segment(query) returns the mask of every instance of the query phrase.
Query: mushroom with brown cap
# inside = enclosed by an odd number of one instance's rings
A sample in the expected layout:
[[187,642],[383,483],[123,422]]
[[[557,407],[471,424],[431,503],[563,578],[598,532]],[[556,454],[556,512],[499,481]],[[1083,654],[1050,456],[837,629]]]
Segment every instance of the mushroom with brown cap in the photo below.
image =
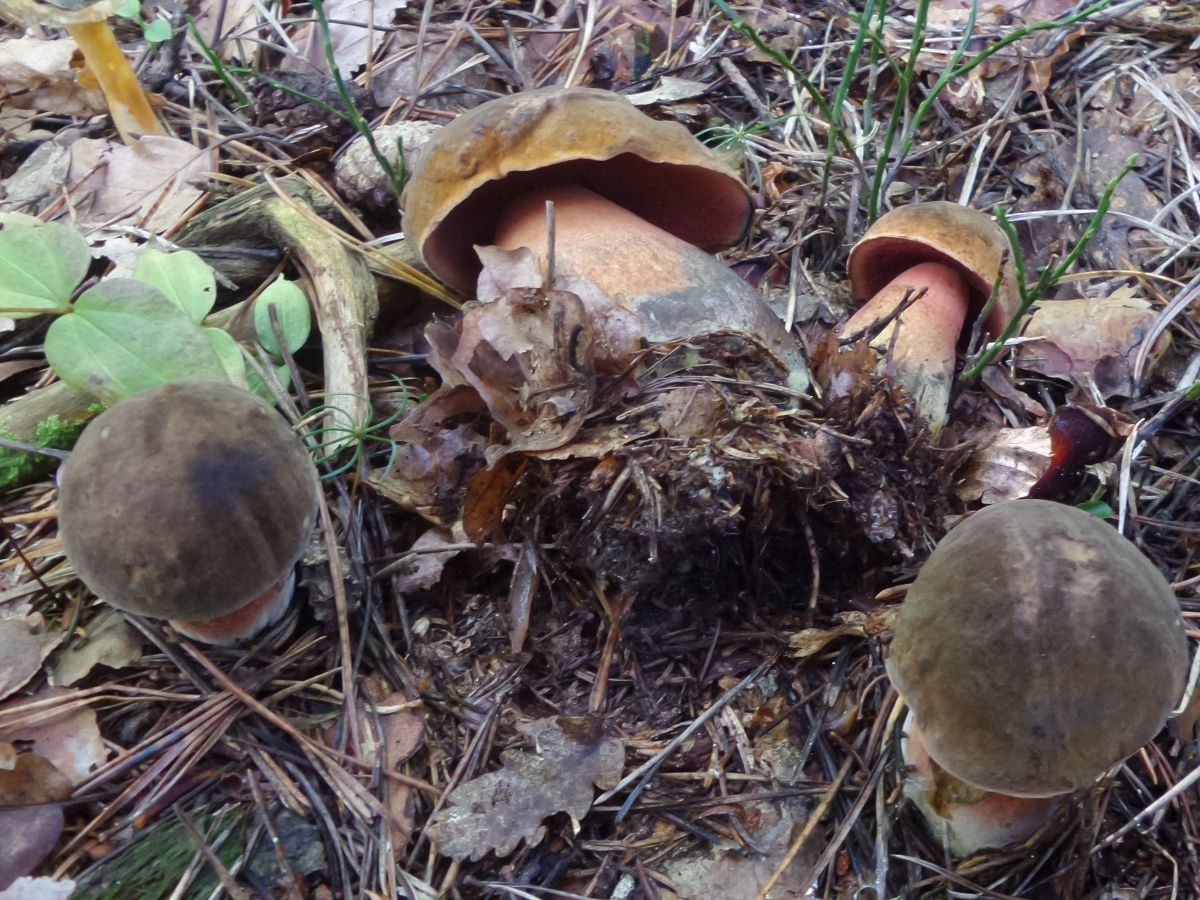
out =
[[294,566],[310,541],[318,510],[318,478],[302,441],[267,403],[243,389],[215,382],[180,382],[145,390],[115,404],[87,425],[59,478],[59,525],[64,548],[81,579],[98,596],[122,610],[170,620],[179,632],[204,642],[226,644],[249,637],[283,615],[291,599]]
[[589,88],[544,88],[490,101],[460,115],[422,147],[404,194],[404,231],[433,273],[461,292],[470,293],[481,266],[474,248],[479,245],[532,249],[546,270],[550,253],[546,217],[546,202],[554,202],[554,271],[589,279],[619,307],[639,316],[646,340],[663,341],[724,328],[754,333],[805,381],[807,369],[797,343],[749,285],[709,254],[742,240],[751,222],[752,206],[748,189],[723,160],[677,123],[653,120],[617,94]]
[[910,710],[902,752],[913,771],[907,788],[936,830],[945,832],[952,850],[959,855],[1028,838],[1047,822],[1062,795],[1091,786],[1107,769],[1137,751],[1158,732],[1183,691],[1189,654],[1180,609],[1168,582],[1139,550],[1099,519],[1076,508],[1040,500],[1017,500],[989,507],[969,517],[938,544],[911,587],[899,613],[886,668]]
[[107,21],[123,4],[122,0],[98,0],[94,2],[72,3],[47,0],[0,0],[0,12],[25,24],[40,24],[64,28],[76,42],[89,68],[95,77],[107,102],[115,126],[125,144],[132,144],[142,135],[164,133],[132,68],[121,50]]
[[905,390],[935,433],[944,424],[958,350],[971,329],[965,327],[982,311],[998,281],[997,300],[983,326],[983,334],[998,335],[1018,307],[1016,275],[1007,251],[1009,242],[1001,229],[985,213],[947,201],[933,201],[897,208],[878,219],[850,252],[849,277],[853,298],[865,304],[840,328],[840,335],[862,334],[888,319],[907,298],[918,298],[872,338],[872,345],[890,356],[899,386]]

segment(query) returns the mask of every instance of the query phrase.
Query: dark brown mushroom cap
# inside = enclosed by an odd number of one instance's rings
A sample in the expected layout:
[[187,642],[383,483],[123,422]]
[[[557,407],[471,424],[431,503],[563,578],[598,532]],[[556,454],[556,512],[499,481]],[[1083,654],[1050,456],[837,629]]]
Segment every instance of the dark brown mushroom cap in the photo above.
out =
[[118,608],[158,618],[211,619],[235,610],[273,586],[297,561],[310,539],[317,515],[318,485],[316,471],[302,443],[273,408],[253,394],[229,384],[185,381],[148,389],[113,405],[87,426],[59,477],[59,526],[64,548],[80,577],[95,594]]
[[510,200],[529,188],[558,184],[578,184],[616,203],[658,227],[710,252],[738,243],[749,226],[752,207],[747,188],[725,162],[678,123],[652,120],[621,96],[597,89],[550,87],[492,100],[460,115],[421,147],[403,195],[404,231],[433,273],[461,292],[472,292],[480,264],[472,247],[494,243],[495,222]]
[[1017,500],[993,506],[971,516],[940,542],[922,569],[900,609],[888,665],[889,674],[912,709],[932,757],[955,777],[987,790],[1027,797],[1049,796],[1087,787],[1111,765],[1134,753],[1157,733],[1184,688],[1189,655],[1178,603],[1163,576],[1135,546],[1094,516],[1075,508],[1041,500]]
[[985,325],[985,333],[998,335],[1018,308],[1019,302],[1015,268],[1007,252],[1010,246],[1006,235],[992,218],[983,212],[948,201],[928,201],[897,208],[880,217],[850,251],[848,274],[854,299],[861,302],[871,298],[896,277],[915,265],[925,262],[943,262],[963,273],[971,289],[971,317],[980,312],[990,296],[998,274],[1003,273],[996,303]]

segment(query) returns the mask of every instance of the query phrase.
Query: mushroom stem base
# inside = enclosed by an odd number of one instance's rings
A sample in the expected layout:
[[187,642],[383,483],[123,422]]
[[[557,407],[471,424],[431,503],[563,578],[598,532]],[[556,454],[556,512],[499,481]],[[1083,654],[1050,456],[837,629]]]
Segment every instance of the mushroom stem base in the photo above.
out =
[[636,334],[613,335],[617,352],[631,350],[642,337],[651,342],[669,341],[722,330],[742,331],[756,336],[788,366],[798,390],[807,387],[807,366],[797,342],[751,286],[713,256],[589,190],[575,185],[558,185],[530,191],[510,203],[500,217],[495,239],[498,246],[509,251],[527,247],[536,254],[545,273],[549,255],[546,204],[554,202],[554,266],[557,274],[587,278],[618,308],[637,317]]
[[945,841],[955,856],[966,856],[986,848],[996,848],[1028,839],[1050,823],[1064,799],[1064,795],[1039,798],[1018,797],[984,790],[959,780],[944,770],[930,757],[920,730],[910,710],[903,726],[901,754],[909,770],[903,790],[922,812],[936,836]]
[[121,50],[106,20],[65,25],[66,30],[77,43],[89,69],[95,77],[108,104],[115,126],[124,142],[134,146],[138,137],[149,134],[164,134],[165,130],[155,115],[130,63]]
[[956,361],[957,346],[970,304],[970,289],[964,277],[951,266],[936,262],[926,262],[912,267],[895,278],[861,307],[839,330],[843,336],[869,331],[890,316],[908,299],[924,291],[908,308],[886,324],[871,339],[871,346],[883,356],[880,365],[906,393],[934,432],[940,430],[946,418]]
[[288,576],[244,606],[212,620],[170,620],[171,626],[179,633],[194,640],[213,645],[228,646],[250,638],[277,622],[288,611],[294,591],[295,573],[289,570]]

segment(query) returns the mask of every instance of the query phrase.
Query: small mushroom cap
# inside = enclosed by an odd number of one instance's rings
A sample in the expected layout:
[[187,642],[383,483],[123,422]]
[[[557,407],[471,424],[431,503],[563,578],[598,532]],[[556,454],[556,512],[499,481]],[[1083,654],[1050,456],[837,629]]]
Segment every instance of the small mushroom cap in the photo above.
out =
[[269,589],[298,561],[311,536],[318,509],[318,479],[304,445],[275,410],[256,396],[232,385],[206,382],[179,382],[145,390],[112,406],[87,426],[60,474],[59,522],[64,548],[82,580],[98,596],[120,609],[159,618],[209,620],[233,611]]
[[509,201],[530,187],[578,183],[674,235],[705,250],[716,251],[740,241],[749,226],[752,208],[748,189],[723,160],[678,123],[652,120],[621,96],[597,89],[548,87],[490,101],[460,115],[422,147],[403,195],[405,235],[414,243],[430,270],[459,291],[470,292],[480,267],[473,246],[492,244],[496,221]]
[[1110,766],[1137,751],[1158,732],[1183,689],[1189,662],[1180,606],[1165,579],[1140,550],[1099,519],[1076,508],[1040,500],[1016,500],[990,507],[971,516],[940,542],[919,573],[900,610],[887,666],[894,683],[911,708],[932,757],[953,776],[986,790],[1024,797],[1043,797],[1087,787]]
[[853,298],[860,302],[871,298],[902,272],[920,263],[934,261],[948,264],[964,273],[972,292],[971,314],[980,312],[990,296],[998,273],[1003,271],[997,302],[985,325],[986,332],[995,335],[1001,331],[1018,308],[1019,300],[1015,269],[1010,257],[1004,256],[1010,245],[1005,234],[989,215],[948,201],[929,201],[897,208],[880,217],[852,249],[849,257],[848,272]]

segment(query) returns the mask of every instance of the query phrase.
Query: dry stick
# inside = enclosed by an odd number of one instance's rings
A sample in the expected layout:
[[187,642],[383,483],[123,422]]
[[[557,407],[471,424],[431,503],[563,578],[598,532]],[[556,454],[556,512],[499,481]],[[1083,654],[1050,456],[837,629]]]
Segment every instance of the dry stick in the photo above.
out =
[[791,864],[804,844],[815,830],[821,818],[828,809],[840,789],[842,782],[848,773],[854,760],[854,756],[847,756],[834,779],[822,796],[820,801],[810,814],[804,828],[791,844],[787,852],[768,880],[758,891],[757,900],[765,900],[771,890]]
[[1091,851],[1092,855],[1110,846],[1130,831],[1140,823],[1174,801],[1176,797],[1185,792],[1200,780],[1200,766],[1197,766],[1167,791],[1126,823],[1095,846]]
[[[814,882],[821,870],[827,866],[857,821],[874,789],[878,785],[887,764],[886,759],[881,757],[852,807],[838,827],[834,835],[815,864],[805,876],[800,879],[800,884],[809,884]],[[847,763],[855,758],[850,756]]]
[[218,877],[225,891],[235,900],[251,900],[252,896],[248,890],[239,885],[212,848],[209,847],[207,841],[191,821],[179,804],[174,804],[173,811],[196,845],[197,849],[205,858]]
[[355,696],[355,672],[348,617],[348,605],[337,540],[325,493],[320,491],[320,516],[322,532],[328,561],[337,619],[340,652],[342,658],[343,706],[348,723],[348,730],[355,757],[361,757],[361,737],[359,733],[357,707]]
[[603,794],[594,801],[593,806],[602,804],[636,781],[637,785],[618,813],[616,820],[621,822],[641,790],[667,758],[693,734],[745,689],[775,662],[774,657],[763,662],[698,717],[682,732],[653,757],[621,780],[615,787]]

